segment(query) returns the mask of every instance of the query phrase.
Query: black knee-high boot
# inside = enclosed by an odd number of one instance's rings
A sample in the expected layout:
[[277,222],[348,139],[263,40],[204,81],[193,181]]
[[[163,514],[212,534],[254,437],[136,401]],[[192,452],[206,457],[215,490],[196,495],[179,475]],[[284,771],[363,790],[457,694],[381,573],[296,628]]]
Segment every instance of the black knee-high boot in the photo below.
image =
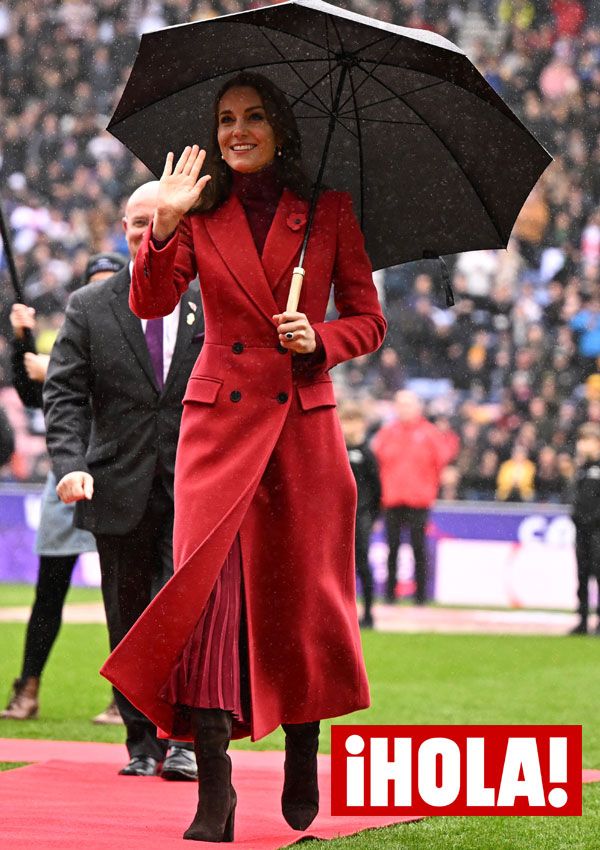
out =
[[231,761],[227,751],[232,732],[232,713],[221,709],[192,709],[191,720],[195,738],[194,745],[198,767],[199,801],[196,814],[193,821],[183,835],[185,839],[214,842],[232,842],[234,837],[234,818],[237,799],[235,791],[231,783]]
[[293,829],[304,830],[310,825],[318,813],[319,805],[319,796],[317,772],[317,756],[320,726],[320,721],[299,724],[282,724],[286,737],[285,759],[284,770],[285,774],[283,791],[281,800],[283,817]]

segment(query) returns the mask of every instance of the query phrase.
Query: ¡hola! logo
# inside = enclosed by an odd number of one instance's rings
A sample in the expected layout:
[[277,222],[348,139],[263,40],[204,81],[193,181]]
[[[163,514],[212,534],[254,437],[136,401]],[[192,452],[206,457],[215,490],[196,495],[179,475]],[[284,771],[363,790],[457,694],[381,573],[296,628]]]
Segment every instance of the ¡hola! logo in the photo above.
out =
[[345,726],[332,726],[332,815],[547,815],[581,815],[582,795],[582,726]]

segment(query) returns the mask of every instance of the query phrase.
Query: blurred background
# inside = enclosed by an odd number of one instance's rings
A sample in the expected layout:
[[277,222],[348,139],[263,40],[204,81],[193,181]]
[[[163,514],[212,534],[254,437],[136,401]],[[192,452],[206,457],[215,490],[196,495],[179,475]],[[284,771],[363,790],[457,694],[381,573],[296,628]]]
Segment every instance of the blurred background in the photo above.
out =
[[[370,437],[395,416],[394,395],[400,389],[414,390],[424,402],[426,414],[457,448],[443,474],[428,533],[434,566],[429,583],[437,601],[514,606],[575,607],[574,529],[568,518],[577,428],[584,422],[600,422],[600,4],[567,0],[341,0],[340,6],[396,24],[433,30],[459,44],[483,75],[554,158],[519,215],[507,250],[478,251],[446,257],[458,304],[446,310],[437,264],[422,260],[375,274],[390,330],[380,351],[339,366],[332,372],[339,399],[356,399],[363,407]],[[90,252],[127,251],[120,223],[125,198],[151,174],[104,130],[122,91],[143,32],[258,6],[241,0],[132,0],[0,2],[0,181],[2,200],[12,233],[17,265],[28,303],[38,311],[37,351],[49,354],[68,296],[79,284]],[[48,464],[41,412],[24,409],[11,383],[9,313],[13,295],[0,247],[0,403],[15,434],[15,449],[0,474],[0,580],[21,580],[36,570],[31,544]],[[386,546],[381,525],[375,524],[370,557],[377,581],[385,571]],[[411,593],[411,553],[400,547],[399,595]],[[477,591],[472,581],[483,558],[498,575]],[[86,578],[84,568],[78,580],[95,583],[93,562]],[[454,580],[443,580],[450,567]]]

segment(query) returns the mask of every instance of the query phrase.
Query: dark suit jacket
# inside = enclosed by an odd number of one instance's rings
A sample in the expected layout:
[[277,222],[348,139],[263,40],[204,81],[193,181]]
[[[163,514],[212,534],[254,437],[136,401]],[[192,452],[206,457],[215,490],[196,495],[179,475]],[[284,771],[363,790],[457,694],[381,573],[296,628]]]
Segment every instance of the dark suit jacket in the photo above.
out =
[[[130,275],[128,267],[109,279],[88,284],[72,294],[67,305],[65,322],[54,345],[43,392],[48,448],[57,480],[72,471],[88,471],[94,478],[93,500],[82,500],[76,504],[75,525],[98,534],[124,535],[139,523],[147,504],[155,474],[159,474],[172,498],[175,456],[182,410],[182,400],[190,373],[202,346],[204,331],[201,301],[197,285],[182,296],[177,339],[170,370],[162,392],[158,390],[140,319],[131,312],[128,304]],[[89,402],[93,414],[88,445],[86,409]]]

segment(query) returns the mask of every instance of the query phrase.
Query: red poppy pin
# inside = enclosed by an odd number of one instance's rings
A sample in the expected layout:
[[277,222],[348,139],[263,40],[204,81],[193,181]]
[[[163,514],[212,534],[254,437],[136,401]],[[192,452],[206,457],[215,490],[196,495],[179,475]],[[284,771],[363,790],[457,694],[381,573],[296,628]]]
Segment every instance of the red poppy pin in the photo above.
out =
[[301,212],[296,212],[290,214],[287,219],[287,224],[292,230],[297,231],[301,229],[306,223],[306,215]]

